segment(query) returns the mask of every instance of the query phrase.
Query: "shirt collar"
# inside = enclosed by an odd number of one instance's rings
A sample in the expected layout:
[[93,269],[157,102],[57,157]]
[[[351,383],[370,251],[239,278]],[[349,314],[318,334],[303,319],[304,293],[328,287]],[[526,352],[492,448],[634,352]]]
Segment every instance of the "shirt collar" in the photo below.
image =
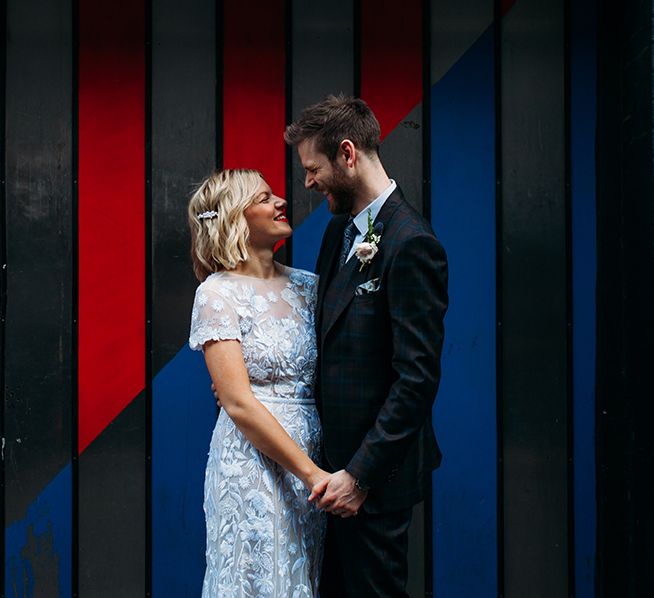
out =
[[371,219],[374,222],[379,212],[387,199],[397,187],[396,182],[392,179],[390,179],[390,184],[385,190],[352,220],[360,234],[365,235],[368,230],[368,212],[370,212]]

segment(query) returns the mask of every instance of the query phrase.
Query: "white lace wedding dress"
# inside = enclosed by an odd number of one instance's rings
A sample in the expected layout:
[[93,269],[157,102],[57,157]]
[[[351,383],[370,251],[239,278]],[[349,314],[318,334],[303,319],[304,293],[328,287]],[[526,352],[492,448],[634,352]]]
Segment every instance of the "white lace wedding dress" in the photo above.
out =
[[[238,430],[225,411],[221,410],[211,441],[205,479],[204,507],[207,527],[206,568],[202,598],[263,597],[292,598],[317,596],[324,538],[326,516],[306,501],[309,493],[298,479],[254,448]],[[212,273],[197,289],[192,315],[189,346],[198,351],[207,340],[239,339],[254,395],[274,415],[297,444],[317,463],[320,457],[321,428],[313,396],[313,387],[317,354],[314,324],[317,278],[314,274],[276,264],[280,276],[268,281],[226,272]]]

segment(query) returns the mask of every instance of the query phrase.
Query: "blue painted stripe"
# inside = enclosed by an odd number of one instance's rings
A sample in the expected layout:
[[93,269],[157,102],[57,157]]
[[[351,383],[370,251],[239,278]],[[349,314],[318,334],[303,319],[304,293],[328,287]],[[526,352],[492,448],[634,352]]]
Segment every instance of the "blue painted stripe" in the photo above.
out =
[[572,225],[573,333],[574,500],[576,597],[581,598],[593,598],[595,594],[596,505],[595,454],[595,399],[596,303],[595,298],[597,245],[596,240],[595,139],[596,105],[596,6],[591,0],[575,0],[571,6],[571,151]]
[[323,234],[331,217],[327,205],[327,201],[325,198],[320,204],[294,231],[293,236],[293,260],[292,262],[294,267],[314,272]]
[[434,425],[444,455],[442,467],[434,474],[434,595],[444,598],[497,596],[497,518],[496,381],[495,174],[494,55],[493,30],[491,26],[431,90],[431,114],[432,223],[448,254],[450,306],[446,318],[446,334],[442,366],[443,376],[434,411]]
[[217,413],[215,401],[210,390],[210,378],[206,368],[202,353],[192,351],[185,345],[153,380],[152,437],[152,573],[153,595],[159,598],[174,598],[200,595],[205,568],[205,523],[203,509],[204,476],[210,440]]
[[5,555],[5,595],[14,598],[25,598],[33,596],[54,595],[53,588],[57,587],[59,596],[71,596],[71,569],[72,545],[71,533],[72,525],[72,470],[69,464],[49,483],[28,508],[25,518],[11,524],[5,531],[6,550]]

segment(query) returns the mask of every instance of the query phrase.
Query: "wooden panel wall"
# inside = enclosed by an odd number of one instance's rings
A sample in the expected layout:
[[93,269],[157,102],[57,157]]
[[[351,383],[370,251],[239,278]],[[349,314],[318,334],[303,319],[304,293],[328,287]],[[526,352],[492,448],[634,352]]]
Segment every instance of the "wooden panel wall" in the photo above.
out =
[[295,236],[277,255],[285,263],[312,270],[328,214],[322,198],[305,190],[300,162],[282,140],[283,127],[305,107],[331,93],[358,94],[371,104],[383,126],[382,160],[415,208],[428,217],[450,256],[451,307],[447,317],[442,383],[433,417],[445,459],[434,479],[433,502],[416,507],[410,547],[410,596],[593,596],[595,575],[594,374],[595,328],[594,4],[589,0],[544,3],[533,0],[410,0],[403,2],[356,0],[159,1],[9,0],[3,4],[2,136],[1,307],[4,562],[2,586],[6,596],[197,596],[204,572],[203,475],[216,410],[203,360],[186,345],[195,280],[191,268],[185,205],[194,186],[215,167],[241,166],[261,169],[276,192],[287,195]]

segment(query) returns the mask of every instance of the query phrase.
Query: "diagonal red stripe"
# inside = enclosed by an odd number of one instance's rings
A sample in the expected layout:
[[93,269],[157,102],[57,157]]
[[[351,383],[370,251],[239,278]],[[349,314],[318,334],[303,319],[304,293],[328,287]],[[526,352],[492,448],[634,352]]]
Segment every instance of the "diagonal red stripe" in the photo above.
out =
[[406,0],[400,4],[392,0],[361,0],[361,96],[370,106],[380,122],[383,140],[422,99],[422,0]]
[[144,213],[144,98],[145,72],[144,35],[145,26],[144,3],[127,0],[79,0],[79,369],[79,452],[83,450],[144,387],[144,298],[145,294]]
[[246,2],[226,2],[224,6],[224,69],[223,73],[224,95],[223,129],[224,133],[224,168],[246,167],[260,170],[275,193],[279,195],[285,194],[285,145],[283,139],[285,123],[285,45],[284,0],[254,0]]

